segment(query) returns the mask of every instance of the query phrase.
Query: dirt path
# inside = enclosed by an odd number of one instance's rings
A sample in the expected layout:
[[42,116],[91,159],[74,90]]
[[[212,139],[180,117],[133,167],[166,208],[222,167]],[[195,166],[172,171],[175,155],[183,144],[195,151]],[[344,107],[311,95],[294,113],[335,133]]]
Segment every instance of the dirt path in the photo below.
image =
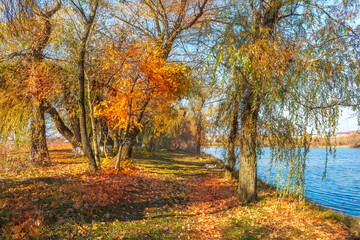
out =
[[0,238],[9,239],[350,239],[355,238],[358,223],[339,214],[321,211],[312,205],[297,199],[279,198],[266,185],[260,185],[259,202],[244,206],[235,198],[236,182],[222,179],[222,170],[218,168],[212,169],[206,168],[204,164],[215,164],[210,158],[196,159],[185,153],[160,152],[148,157],[138,156],[133,163],[124,163],[122,172],[118,172],[106,167],[95,175],[86,174],[87,164],[84,158],[74,158],[69,148],[61,149],[51,148],[52,161],[38,168],[26,167],[26,162],[21,162],[17,169],[13,162],[7,171],[1,172],[0,205]]

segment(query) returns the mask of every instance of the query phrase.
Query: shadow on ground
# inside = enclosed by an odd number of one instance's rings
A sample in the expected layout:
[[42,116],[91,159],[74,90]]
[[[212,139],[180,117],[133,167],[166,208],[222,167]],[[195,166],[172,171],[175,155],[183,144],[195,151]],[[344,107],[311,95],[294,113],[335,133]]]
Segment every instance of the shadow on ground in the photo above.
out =
[[[84,161],[71,158],[72,154],[70,150],[52,150],[50,155],[55,158],[46,166],[40,167],[42,176],[31,177],[36,171],[30,173],[23,172],[22,178],[6,178],[0,179],[1,186],[0,191],[0,228],[5,239],[15,234],[26,234],[21,236],[38,236],[40,230],[36,231],[37,227],[42,229],[43,233],[47,233],[50,238],[64,238],[61,226],[80,225],[92,226],[95,222],[129,222],[150,219],[170,218],[181,215],[166,211],[175,205],[178,209],[188,201],[185,193],[184,182],[189,176],[201,176],[208,171],[204,166],[204,160],[186,161],[183,154],[169,153],[158,153],[152,157],[137,157],[136,162],[140,166],[150,167],[149,171],[138,170],[133,173],[121,173],[117,174],[105,171],[101,171],[95,175],[89,175],[85,173],[71,172],[59,175],[53,173],[56,169],[73,168],[85,165]],[[165,179],[157,176],[153,174],[170,175]],[[185,213],[183,217],[189,216]],[[66,230],[72,232],[70,228]],[[78,234],[74,232],[74,237]]]

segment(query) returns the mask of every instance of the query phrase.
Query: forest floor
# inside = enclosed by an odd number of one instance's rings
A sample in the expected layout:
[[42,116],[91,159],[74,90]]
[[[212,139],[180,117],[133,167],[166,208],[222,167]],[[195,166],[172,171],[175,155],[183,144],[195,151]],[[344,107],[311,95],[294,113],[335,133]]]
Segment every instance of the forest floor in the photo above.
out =
[[35,168],[29,166],[24,162],[13,162],[0,161],[0,239],[360,239],[359,232],[360,228],[359,220],[323,209],[305,201],[290,197],[279,197],[273,189],[259,181],[259,202],[247,205],[241,204],[235,197],[236,182],[222,179],[222,168],[206,169],[205,164],[216,164],[213,159],[207,157],[196,159],[187,153],[158,152],[151,156],[136,155],[134,161],[123,164],[123,171],[117,172],[105,165],[108,161],[104,160],[104,167],[94,175],[87,173],[88,166],[85,158],[75,158],[67,144],[60,146],[50,146],[51,161]]

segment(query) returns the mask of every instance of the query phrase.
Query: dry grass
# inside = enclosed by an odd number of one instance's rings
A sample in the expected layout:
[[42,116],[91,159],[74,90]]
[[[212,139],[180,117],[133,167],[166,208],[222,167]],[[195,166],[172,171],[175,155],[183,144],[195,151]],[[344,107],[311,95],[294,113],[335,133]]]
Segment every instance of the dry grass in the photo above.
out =
[[222,178],[222,168],[208,169],[203,165],[215,163],[211,158],[196,159],[188,154],[180,153],[159,152],[152,156],[137,156],[133,162],[128,162],[121,172],[117,172],[110,168],[103,169],[94,175],[87,174],[86,158],[74,158],[68,145],[50,146],[52,161],[36,168],[9,168],[1,171],[0,206],[0,237],[6,239],[354,239],[359,236],[359,220],[326,210],[299,199],[287,197],[278,198],[273,190],[260,182],[259,202],[245,206],[235,198],[234,192],[236,187],[235,181],[227,181]]

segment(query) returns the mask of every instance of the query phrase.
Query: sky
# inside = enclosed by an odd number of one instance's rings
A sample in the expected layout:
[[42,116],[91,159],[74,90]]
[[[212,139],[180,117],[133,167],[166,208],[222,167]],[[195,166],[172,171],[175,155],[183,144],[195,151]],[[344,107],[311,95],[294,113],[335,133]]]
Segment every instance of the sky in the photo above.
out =
[[358,120],[357,116],[355,112],[348,108],[344,108],[340,117],[337,132],[344,132],[349,131],[360,130],[360,128],[358,125]]

